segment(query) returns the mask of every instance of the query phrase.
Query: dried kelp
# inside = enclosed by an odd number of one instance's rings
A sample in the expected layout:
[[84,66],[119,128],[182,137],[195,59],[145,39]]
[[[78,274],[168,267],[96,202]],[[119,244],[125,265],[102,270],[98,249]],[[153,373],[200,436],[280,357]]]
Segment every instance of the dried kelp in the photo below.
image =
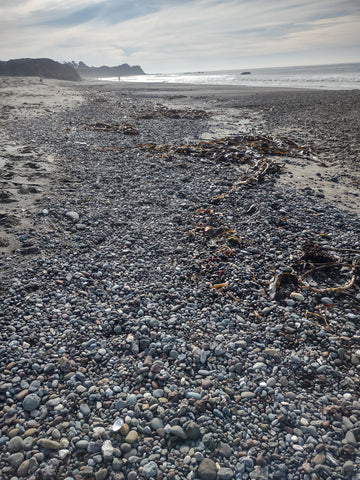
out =
[[150,108],[141,110],[138,116],[138,119],[163,119],[167,118],[174,119],[184,119],[197,120],[206,119],[210,117],[211,113],[204,110],[187,108],[188,109],[181,109],[169,108],[165,106],[160,105],[155,109]]
[[138,146],[143,149],[150,149],[157,152],[163,156],[169,156],[173,157],[180,156],[186,156],[194,158],[213,160],[217,162],[236,163],[242,164],[247,163],[253,164],[257,160],[269,155],[277,156],[302,157],[310,155],[310,151],[306,151],[301,147],[290,140],[263,136],[257,136],[241,135],[243,136],[230,137],[179,145],[167,145],[145,144]]
[[210,246],[216,247],[218,252],[223,254],[225,256],[229,256],[234,253],[234,249],[242,247],[242,238],[235,230],[230,228],[226,226],[222,226],[218,227],[204,224],[205,223],[201,222],[188,232],[192,236],[196,236],[201,235],[201,236],[205,242],[209,242]]
[[[333,262],[315,267],[311,268],[298,278],[301,288],[309,290],[318,293],[322,293],[341,292],[350,289],[354,284],[356,280],[356,271],[360,269],[360,257],[354,259],[350,265],[346,263],[338,261],[339,262]],[[312,275],[312,282],[314,282],[315,275],[319,274],[320,271],[322,274],[320,280],[317,280],[316,283],[323,282],[328,284],[331,283],[331,286],[322,287],[322,288],[312,285],[305,280],[307,276]],[[343,266],[347,269],[346,274],[347,281],[339,285],[335,285],[335,281],[339,281],[340,273]]]
[[316,263],[332,263],[338,261],[333,255],[329,254],[328,250],[325,250],[323,246],[316,242],[309,240],[307,240],[302,247],[303,252],[302,259],[308,261]]
[[207,161],[239,165],[249,165],[248,170],[240,175],[228,192],[218,196],[213,200],[222,200],[239,186],[261,181],[267,173],[278,173],[283,166],[268,157],[274,156],[287,157],[302,157],[311,156],[310,150],[306,150],[292,141],[287,139],[280,139],[268,136],[261,136],[239,135],[241,136],[228,137],[195,143],[176,145],[157,145],[153,143],[139,145],[139,149],[150,151],[167,160],[179,160],[185,157],[187,161],[197,159],[201,161]]
[[108,124],[100,122],[96,122],[95,124],[87,124],[85,128],[99,131],[117,133],[122,133],[128,135],[138,135],[139,131],[136,126],[128,123],[121,124]]
[[[353,249],[340,249],[334,248],[333,251],[341,252],[346,255],[341,258],[330,254],[331,247],[325,247],[318,243],[310,240],[304,243],[302,247],[302,254],[295,264],[291,268],[291,272],[284,272],[273,276],[269,284],[269,295],[271,299],[278,298],[284,285],[290,282],[301,290],[303,289],[317,293],[340,293],[350,289],[355,283],[357,277],[357,273],[360,269],[360,252]],[[349,253],[359,253],[354,257],[349,257]]]
[[290,285],[292,285],[292,287],[297,286],[299,282],[298,277],[293,270],[289,272],[285,271],[277,274],[272,277],[269,283],[269,296],[271,300],[275,299],[279,299],[282,295],[284,289]]

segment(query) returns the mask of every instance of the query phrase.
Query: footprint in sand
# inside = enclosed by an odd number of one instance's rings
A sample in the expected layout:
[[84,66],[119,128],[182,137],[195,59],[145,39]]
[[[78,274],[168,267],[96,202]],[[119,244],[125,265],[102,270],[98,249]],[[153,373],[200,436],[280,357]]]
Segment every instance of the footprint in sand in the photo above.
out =
[[12,193],[8,191],[4,190],[0,192],[0,203],[9,203],[16,202],[18,201]]

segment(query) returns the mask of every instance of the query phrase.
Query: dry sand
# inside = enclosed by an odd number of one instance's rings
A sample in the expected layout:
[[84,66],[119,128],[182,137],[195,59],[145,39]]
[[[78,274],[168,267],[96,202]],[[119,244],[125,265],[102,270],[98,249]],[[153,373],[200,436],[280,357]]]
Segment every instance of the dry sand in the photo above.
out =
[[279,159],[284,165],[283,172],[278,181],[292,189],[296,189],[315,196],[326,206],[327,202],[334,203],[340,208],[360,213],[359,137],[360,99],[359,91],[347,92],[330,92],[288,89],[166,84],[84,82],[80,84],[49,79],[0,77],[0,166],[1,186],[0,209],[0,251],[5,253],[17,248],[13,233],[31,224],[34,214],[39,211],[42,197],[49,194],[51,186],[56,189],[56,176],[61,160],[49,152],[45,152],[34,139],[33,144],[22,144],[12,139],[11,130],[16,122],[41,117],[49,117],[65,109],[72,109],[84,102],[89,92],[117,89],[120,94],[135,99],[141,97],[171,107],[182,107],[201,108],[212,112],[206,133],[202,134],[202,139],[212,139],[237,134],[272,135],[276,137],[285,137],[312,150],[312,154],[308,159],[300,158]]
[[0,251],[7,252],[11,251],[16,245],[13,234],[16,231],[32,224],[33,215],[39,210],[38,204],[49,191],[50,185],[55,183],[56,160],[52,154],[44,151],[37,145],[35,138],[33,144],[22,144],[12,139],[10,125],[24,119],[29,120],[40,117],[48,117],[55,114],[60,110],[73,108],[82,102],[83,98],[79,92],[73,89],[70,83],[57,80],[15,77],[0,77],[0,179],[1,183],[0,198]]

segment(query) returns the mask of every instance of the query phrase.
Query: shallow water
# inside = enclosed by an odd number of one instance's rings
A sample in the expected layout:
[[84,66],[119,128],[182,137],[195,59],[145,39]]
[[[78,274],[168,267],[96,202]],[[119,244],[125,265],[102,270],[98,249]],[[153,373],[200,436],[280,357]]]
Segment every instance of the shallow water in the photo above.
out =
[[[360,89],[360,63],[351,63],[349,64],[306,66],[265,68],[237,70],[230,70],[199,72],[194,72],[163,74],[152,74],[137,76],[121,77],[120,81],[139,82],[185,83],[194,84],[217,85],[237,85],[263,87],[286,87],[334,90],[345,90]],[[101,80],[119,81],[119,77],[114,77]],[[245,72],[251,72],[247,75]]]

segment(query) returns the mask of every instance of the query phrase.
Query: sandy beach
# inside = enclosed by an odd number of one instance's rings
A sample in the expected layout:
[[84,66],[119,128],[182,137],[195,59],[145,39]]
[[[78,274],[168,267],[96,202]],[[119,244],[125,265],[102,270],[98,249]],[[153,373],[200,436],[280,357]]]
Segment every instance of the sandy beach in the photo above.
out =
[[43,152],[40,145],[36,145],[35,139],[26,145],[22,144],[21,140],[12,138],[11,129],[7,129],[8,123],[15,124],[22,121],[31,121],[38,118],[50,118],[56,112],[73,107],[81,102],[81,95],[69,88],[68,83],[49,79],[44,82],[38,78],[28,78],[0,77],[0,107],[1,115],[0,120],[1,128],[0,139],[1,203],[1,224],[2,228],[0,242],[2,252],[10,252],[16,245],[14,233],[19,229],[32,225],[32,218],[38,210],[37,204],[55,181],[56,162],[52,154]]
[[360,262],[360,91],[328,91],[165,84],[86,82],[78,84],[45,79],[0,77],[0,253],[1,282],[0,405],[0,478],[130,480],[138,478],[187,480],[276,479],[357,479],[360,466],[360,410],[359,387],[360,355]]

